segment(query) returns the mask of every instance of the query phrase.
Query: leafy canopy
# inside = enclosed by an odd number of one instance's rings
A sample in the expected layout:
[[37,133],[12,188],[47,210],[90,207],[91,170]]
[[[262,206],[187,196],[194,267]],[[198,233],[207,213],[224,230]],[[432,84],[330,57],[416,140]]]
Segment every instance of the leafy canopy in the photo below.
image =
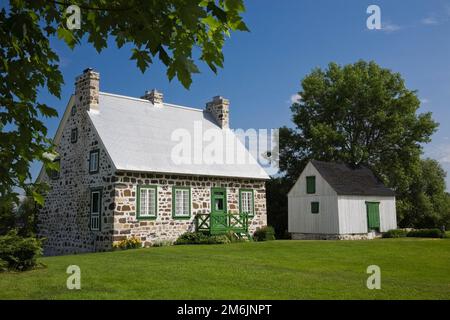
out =
[[[40,89],[44,88],[59,99],[63,82],[63,78],[58,65],[58,56],[51,48],[49,40],[53,35],[65,42],[70,48],[74,48],[84,40],[93,45],[99,53],[107,47],[108,39],[113,37],[118,48],[128,45],[132,46],[131,59],[136,60],[137,67],[143,72],[158,58],[167,67],[167,76],[171,81],[175,76],[187,89],[191,85],[193,73],[199,73],[195,58],[206,63],[213,72],[223,67],[224,57],[222,51],[225,39],[233,30],[248,31],[240,14],[245,10],[242,0],[93,0],[63,1],[39,0],[10,0],[8,8],[0,9],[0,39],[1,43],[0,58],[0,198],[2,206],[17,198],[16,187],[28,188],[26,181],[30,179],[29,166],[32,160],[42,161],[47,169],[56,169],[52,161],[54,151],[51,141],[46,138],[47,130],[42,121],[42,117],[56,117],[57,113],[55,109],[38,101],[37,96]],[[66,13],[66,8],[71,4],[77,4],[81,10],[81,29],[67,30],[66,19],[71,15]],[[34,191],[33,195],[42,204],[43,198],[39,192]],[[199,57],[194,57],[193,53],[198,53]]]
[[389,186],[403,190],[407,189],[412,180],[413,173],[418,170],[418,163],[422,150],[422,144],[430,141],[430,137],[437,128],[437,124],[431,117],[431,113],[417,114],[420,103],[415,91],[408,90],[401,76],[379,66],[374,62],[357,61],[357,63],[341,66],[331,62],[326,70],[316,69],[304,78],[302,82],[301,99],[292,105],[294,128],[283,127],[280,133],[281,148],[280,153],[280,168],[295,179],[308,160],[313,159],[328,161],[341,161],[355,166],[365,165],[373,169]]
[[[340,161],[355,166],[363,165],[371,168],[378,177],[396,191],[399,225],[425,227],[433,227],[442,222],[449,209],[448,196],[445,192],[442,168],[431,160],[421,160],[423,144],[429,142],[438,125],[432,118],[430,113],[418,113],[420,102],[415,91],[407,89],[401,75],[379,66],[374,62],[359,61],[353,64],[341,66],[331,62],[325,70],[315,69],[301,81],[300,99],[291,106],[293,124],[293,128],[283,127],[280,131],[280,171],[285,174],[284,178],[291,186],[309,160]],[[285,199],[285,195],[278,194],[278,197]],[[275,208],[275,214],[282,216],[279,212]]]

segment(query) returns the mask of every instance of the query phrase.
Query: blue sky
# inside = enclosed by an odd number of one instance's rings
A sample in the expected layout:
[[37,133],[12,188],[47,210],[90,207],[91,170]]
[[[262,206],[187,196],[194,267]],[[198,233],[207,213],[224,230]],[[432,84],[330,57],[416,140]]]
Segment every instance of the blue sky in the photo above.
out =
[[[160,63],[151,66],[145,74],[141,73],[129,58],[131,54],[129,48],[116,49],[112,41],[110,48],[99,54],[88,44],[83,44],[72,51],[57,40],[52,40],[52,45],[61,58],[60,67],[65,79],[61,100],[52,97],[43,91],[40,96],[43,101],[56,107],[61,117],[68,100],[74,89],[74,79],[85,67],[92,67],[101,73],[100,91],[139,97],[148,89],[156,88],[164,93],[164,100],[171,103],[202,108],[212,96],[221,95],[230,99],[231,127],[236,128],[274,128],[291,124],[290,101],[300,88],[300,80],[315,67],[325,67],[331,60],[341,64],[351,63],[360,59],[373,60],[382,66],[401,73],[406,81],[408,88],[417,90],[422,103],[421,112],[431,111],[440,126],[431,143],[425,147],[426,155],[439,160],[446,170],[450,172],[450,1],[440,0],[405,1],[318,0],[288,1],[254,0],[246,2],[245,20],[251,32],[233,34],[224,47],[225,66],[216,76],[204,65],[200,65],[202,73],[194,76],[190,90],[186,90],[175,80],[169,82]],[[371,3],[381,7],[382,30],[368,30],[366,26],[367,8]],[[52,137],[55,132],[59,119],[50,119],[45,122]],[[32,169],[33,177],[37,176],[40,166],[36,163]],[[450,176],[446,185],[450,187]]]

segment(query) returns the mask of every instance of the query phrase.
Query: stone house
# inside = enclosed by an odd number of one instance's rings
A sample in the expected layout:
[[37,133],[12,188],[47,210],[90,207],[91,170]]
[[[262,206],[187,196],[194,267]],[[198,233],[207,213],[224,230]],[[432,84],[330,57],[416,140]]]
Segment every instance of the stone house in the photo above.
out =
[[[265,185],[268,176],[229,127],[229,101],[221,97],[214,97],[203,110],[165,103],[162,93],[152,90],[140,98],[135,98],[99,92],[99,73],[87,68],[76,80],[74,93],[70,99],[56,133],[54,140],[59,156],[53,160],[59,162],[60,170],[51,172],[41,171],[37,180],[46,182],[51,186],[38,216],[38,235],[46,238],[43,251],[47,255],[53,255],[110,250],[114,243],[132,237],[138,237],[146,247],[162,241],[175,241],[183,232],[196,230],[216,234],[232,231],[244,236],[267,224]],[[237,149],[238,161],[215,161],[202,153],[202,147],[188,139],[200,134],[206,136],[225,136],[235,147],[230,149],[227,142],[224,153]]]

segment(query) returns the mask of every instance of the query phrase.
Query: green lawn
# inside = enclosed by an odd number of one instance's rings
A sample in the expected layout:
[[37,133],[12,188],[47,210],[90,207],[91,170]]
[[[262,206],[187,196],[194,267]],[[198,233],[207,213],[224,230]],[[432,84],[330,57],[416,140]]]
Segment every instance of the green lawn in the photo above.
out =
[[[257,243],[240,243],[225,245],[176,246],[78,255],[42,258],[41,262],[48,267],[21,273],[0,273],[0,299],[294,299],[450,299],[450,239],[411,239],[387,239],[367,241],[277,241]],[[67,290],[66,285],[66,267],[73,264],[81,266],[81,290]],[[373,264],[381,267],[381,290],[369,290],[366,286],[366,267]]]

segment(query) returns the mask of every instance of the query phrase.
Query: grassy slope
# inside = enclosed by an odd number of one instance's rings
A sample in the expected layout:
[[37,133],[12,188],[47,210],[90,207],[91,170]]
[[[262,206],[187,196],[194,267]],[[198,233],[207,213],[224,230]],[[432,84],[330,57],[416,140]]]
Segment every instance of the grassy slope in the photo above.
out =
[[[0,299],[22,298],[29,299],[238,299],[432,299],[450,299],[450,240],[420,239],[384,239],[369,241],[277,241],[261,243],[242,243],[226,245],[178,246],[46,258],[40,259],[48,267],[23,273],[0,274]],[[66,290],[66,267],[72,264],[80,265],[82,275],[82,290]],[[380,265],[382,274],[382,290],[368,290],[365,285],[367,277],[366,268],[372,264]]]

